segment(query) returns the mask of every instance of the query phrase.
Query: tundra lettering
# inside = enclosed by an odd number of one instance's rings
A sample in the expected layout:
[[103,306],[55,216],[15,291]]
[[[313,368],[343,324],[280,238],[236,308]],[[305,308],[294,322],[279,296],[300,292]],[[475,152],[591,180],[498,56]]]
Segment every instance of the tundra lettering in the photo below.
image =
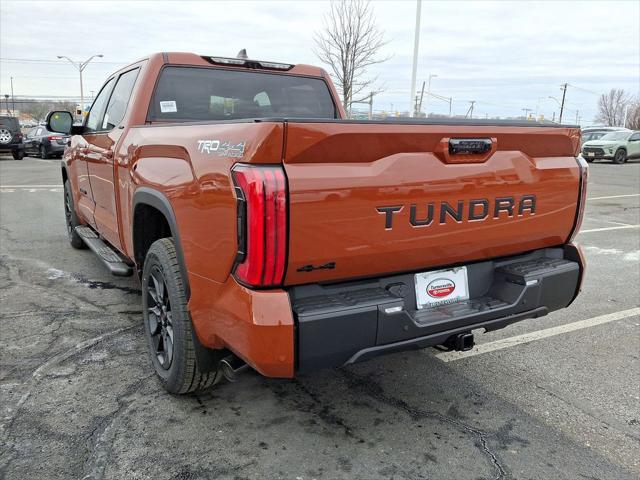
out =
[[[441,225],[447,223],[447,217],[458,223],[462,222],[464,217],[468,221],[486,220],[490,207],[489,199],[473,199],[466,204],[463,200],[456,201],[456,207],[445,201],[439,202],[439,221]],[[409,223],[413,227],[422,227],[431,225],[434,217],[435,203],[431,202],[426,205],[426,214],[420,219],[418,211],[422,209],[420,204],[411,204],[409,209],[410,213]],[[512,197],[499,197],[494,200],[493,219],[500,219],[500,212],[506,212],[508,217],[512,217],[516,200]],[[518,201],[518,216],[524,216],[526,211],[530,215],[536,214],[536,196],[532,194],[521,195]],[[385,230],[393,230],[393,214],[403,211],[404,205],[376,207],[377,212],[385,215]]]
[[473,347],[473,330],[495,330],[569,306],[579,292],[585,263],[574,242],[584,210],[587,167],[578,153],[580,138],[579,127],[548,123],[467,119],[432,119],[348,120],[328,73],[317,67],[250,60],[183,53],[156,53],[111,74],[98,94],[83,126],[74,124],[68,111],[48,114],[47,129],[71,136],[61,164],[66,226],[71,247],[91,249],[113,275],[136,275],[141,287],[142,323],[151,365],[164,389],[181,394],[210,388],[249,366],[264,376],[284,378],[361,361],[392,351],[443,345],[462,350]]

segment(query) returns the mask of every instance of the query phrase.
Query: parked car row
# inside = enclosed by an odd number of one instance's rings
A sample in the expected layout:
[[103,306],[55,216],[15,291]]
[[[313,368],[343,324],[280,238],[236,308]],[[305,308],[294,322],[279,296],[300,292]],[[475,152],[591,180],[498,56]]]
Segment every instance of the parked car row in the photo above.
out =
[[29,131],[26,136],[22,133],[18,118],[11,116],[0,116],[0,153],[6,153],[11,152],[14,159],[20,160],[26,156],[35,156],[46,159],[54,157],[62,157],[65,148],[69,140],[69,136],[51,132],[44,126],[36,126]]

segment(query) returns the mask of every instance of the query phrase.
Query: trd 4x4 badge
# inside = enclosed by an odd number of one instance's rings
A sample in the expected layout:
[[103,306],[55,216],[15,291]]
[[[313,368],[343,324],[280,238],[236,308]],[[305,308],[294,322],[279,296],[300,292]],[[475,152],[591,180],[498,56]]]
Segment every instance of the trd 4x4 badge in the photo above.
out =
[[197,140],[198,148],[198,152],[206,154],[213,154],[219,156],[225,157],[240,158],[244,156],[246,142],[244,141],[237,144],[233,144],[228,141],[214,140]]

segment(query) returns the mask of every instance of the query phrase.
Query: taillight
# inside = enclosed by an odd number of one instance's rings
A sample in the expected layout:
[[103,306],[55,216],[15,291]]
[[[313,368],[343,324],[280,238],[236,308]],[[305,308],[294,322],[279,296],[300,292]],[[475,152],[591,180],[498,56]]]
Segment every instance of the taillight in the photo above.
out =
[[63,138],[60,136],[48,136],[48,140],[52,141],[53,140],[59,140]]
[[287,238],[287,220],[286,179],[281,166],[255,166],[244,164],[237,164],[232,171],[238,202],[238,254],[235,272],[236,278],[243,283],[255,287],[265,287],[281,285],[285,269]]
[[575,238],[579,232],[583,219],[586,205],[586,201],[588,178],[588,165],[584,158],[580,155],[576,158],[580,171],[580,181],[577,211],[576,213],[576,217],[572,231],[567,243],[571,243]]

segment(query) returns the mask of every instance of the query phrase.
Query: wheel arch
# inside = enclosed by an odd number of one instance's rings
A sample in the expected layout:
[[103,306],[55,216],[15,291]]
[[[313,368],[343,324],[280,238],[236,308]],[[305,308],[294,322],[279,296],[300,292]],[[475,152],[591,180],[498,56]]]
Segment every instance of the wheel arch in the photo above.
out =
[[[132,239],[134,259],[140,273],[148,249],[153,241],[162,238],[166,238],[167,233],[172,237],[175,244],[177,257],[185,288],[187,301],[190,297],[190,289],[188,275],[180,235],[174,210],[169,200],[163,193],[148,187],[139,187],[133,195],[132,210]],[[154,222],[162,221],[157,215],[161,216],[166,224],[160,225]],[[145,221],[149,215],[154,215],[151,223]],[[144,237],[151,230],[151,238]]]
[[61,172],[63,185],[69,178],[69,177],[66,165],[63,163],[61,168]]

